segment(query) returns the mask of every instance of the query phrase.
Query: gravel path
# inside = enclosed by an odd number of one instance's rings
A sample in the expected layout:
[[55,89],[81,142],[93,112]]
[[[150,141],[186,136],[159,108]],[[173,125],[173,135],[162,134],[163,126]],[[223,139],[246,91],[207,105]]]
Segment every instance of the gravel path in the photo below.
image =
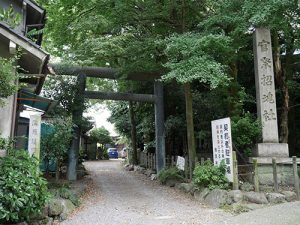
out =
[[86,162],[85,167],[89,170],[95,186],[96,192],[93,192],[93,196],[86,201],[83,208],[69,219],[61,223],[63,225],[139,225],[169,225],[185,224],[189,225],[196,224],[209,224],[231,216],[220,210],[209,208],[197,202],[187,195],[180,192],[174,189],[159,185],[155,182],[152,182],[143,175],[138,174],[134,172],[127,172],[122,169],[120,161],[114,160],[108,161]]

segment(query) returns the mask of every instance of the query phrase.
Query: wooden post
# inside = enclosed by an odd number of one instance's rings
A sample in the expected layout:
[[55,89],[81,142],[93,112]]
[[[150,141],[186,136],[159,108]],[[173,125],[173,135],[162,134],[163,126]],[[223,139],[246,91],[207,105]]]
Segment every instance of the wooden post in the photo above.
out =
[[173,158],[175,158],[172,154],[171,159],[171,165],[172,167],[175,166],[175,159]]
[[203,165],[205,160],[204,157],[201,157],[200,160],[201,165]]
[[273,172],[274,187],[274,191],[277,192],[278,192],[278,184],[277,169],[276,158],[272,158]]
[[233,190],[237,190],[239,189],[238,178],[238,170],[237,163],[236,152],[234,151],[232,152],[233,162]]
[[189,177],[189,169],[188,160],[188,156],[185,156],[185,178],[188,179]]
[[153,167],[153,153],[150,153],[150,168],[152,171]]
[[296,156],[291,157],[293,158],[293,169],[294,177],[295,191],[297,195],[299,201],[300,198],[299,185],[299,178],[297,166],[297,160]]
[[257,159],[253,159],[254,175],[254,183],[255,191],[258,192],[259,192],[259,183],[258,172]]
[[150,157],[149,158],[150,153],[147,153],[147,167],[149,170],[150,166],[150,159],[149,161]]

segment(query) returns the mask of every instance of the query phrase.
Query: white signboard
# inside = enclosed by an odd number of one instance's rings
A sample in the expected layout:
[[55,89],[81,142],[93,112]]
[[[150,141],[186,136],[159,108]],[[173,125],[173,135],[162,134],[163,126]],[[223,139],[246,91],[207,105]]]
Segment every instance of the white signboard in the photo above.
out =
[[177,160],[176,164],[177,168],[184,171],[185,165],[185,158],[181,157],[182,156],[177,156]]
[[223,118],[225,119],[216,120],[211,122],[212,128],[213,151],[214,166],[215,165],[220,165],[220,164],[224,159],[224,161],[226,165],[226,176],[230,182],[233,182],[233,169],[232,148],[231,126],[230,118]]
[[41,126],[41,116],[40,114],[36,114],[34,115],[30,115],[29,133],[28,146],[28,151],[31,157],[33,154],[35,157],[39,159],[40,155],[40,144]]

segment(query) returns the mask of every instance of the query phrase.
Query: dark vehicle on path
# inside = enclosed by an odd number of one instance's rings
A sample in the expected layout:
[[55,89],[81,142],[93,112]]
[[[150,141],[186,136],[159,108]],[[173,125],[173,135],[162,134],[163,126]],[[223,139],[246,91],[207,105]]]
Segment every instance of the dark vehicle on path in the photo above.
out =
[[118,159],[118,153],[117,148],[108,148],[108,150],[107,150],[109,158],[113,158]]

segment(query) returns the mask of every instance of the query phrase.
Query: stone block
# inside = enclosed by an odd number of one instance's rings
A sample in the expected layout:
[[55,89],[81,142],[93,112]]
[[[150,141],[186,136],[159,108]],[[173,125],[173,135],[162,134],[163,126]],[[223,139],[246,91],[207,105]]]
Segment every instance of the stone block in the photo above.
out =
[[282,191],[281,193],[285,196],[285,200],[289,202],[297,200],[297,196],[295,192],[289,191]]
[[201,190],[196,190],[194,193],[194,198],[198,201],[203,202],[206,196],[209,194],[210,190],[207,188],[205,188]]
[[151,178],[150,178],[153,182],[153,180],[157,180],[157,174],[151,174]]
[[62,200],[60,199],[51,199],[49,203],[49,216],[58,216],[62,213],[64,209],[63,207]]
[[245,199],[246,200],[253,203],[260,204],[268,204],[268,201],[264,193],[258,192],[246,192],[244,193]]
[[238,190],[232,190],[228,192],[229,196],[232,198],[233,202],[240,202],[244,200],[244,196],[242,191]]
[[[254,154],[255,155],[259,157],[271,157],[269,158],[276,157],[289,157],[289,151],[288,144],[284,143],[261,143],[257,144]],[[270,162],[271,164],[272,160],[272,158]]]
[[232,201],[227,191],[219,189],[214,189],[205,197],[204,201],[209,205],[215,208],[217,208],[221,207],[225,205],[229,205],[232,204]]
[[276,204],[286,202],[285,197],[283,194],[277,193],[267,193],[266,196],[269,202],[270,203],[272,204]]
[[176,184],[176,188],[186,193],[189,193],[194,192],[195,186],[193,183],[181,183],[177,185]]

